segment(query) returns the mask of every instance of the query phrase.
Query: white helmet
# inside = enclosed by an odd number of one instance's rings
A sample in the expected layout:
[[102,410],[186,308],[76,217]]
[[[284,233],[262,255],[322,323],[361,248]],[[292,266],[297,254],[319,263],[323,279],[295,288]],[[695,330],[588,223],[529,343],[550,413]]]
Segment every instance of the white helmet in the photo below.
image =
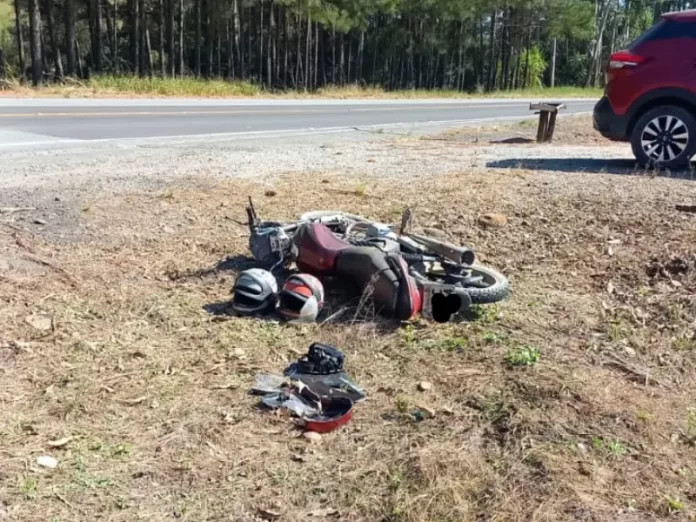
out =
[[279,312],[285,319],[301,322],[311,322],[315,321],[323,307],[324,301],[324,291],[323,286],[317,278],[308,274],[297,274],[289,277],[284,284],[279,295]]
[[233,289],[233,294],[232,307],[236,312],[246,315],[258,313],[266,313],[274,310],[277,302],[278,286],[276,279],[269,271],[262,269],[255,268],[242,271],[236,279]]

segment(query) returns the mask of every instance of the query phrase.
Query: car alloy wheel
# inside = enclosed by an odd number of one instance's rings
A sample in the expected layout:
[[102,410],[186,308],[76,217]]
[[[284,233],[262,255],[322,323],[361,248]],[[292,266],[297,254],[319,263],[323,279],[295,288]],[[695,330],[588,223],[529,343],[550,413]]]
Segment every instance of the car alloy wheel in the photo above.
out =
[[689,143],[689,132],[685,123],[678,117],[671,115],[662,115],[656,117],[649,121],[642,130],[641,139],[641,146],[646,156],[655,163],[660,163],[669,162],[676,159],[686,150]]

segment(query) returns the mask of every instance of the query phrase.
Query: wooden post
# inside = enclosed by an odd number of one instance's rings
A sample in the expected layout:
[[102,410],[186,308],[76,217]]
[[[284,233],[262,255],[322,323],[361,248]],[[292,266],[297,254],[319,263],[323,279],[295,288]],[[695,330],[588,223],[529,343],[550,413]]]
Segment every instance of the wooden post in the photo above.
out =
[[539,114],[539,122],[537,134],[537,143],[544,143],[547,131],[549,116],[549,112],[541,110]]
[[556,121],[557,115],[557,111],[553,111],[555,112],[550,112],[548,125],[545,138],[545,142],[549,143],[552,141],[555,128]]

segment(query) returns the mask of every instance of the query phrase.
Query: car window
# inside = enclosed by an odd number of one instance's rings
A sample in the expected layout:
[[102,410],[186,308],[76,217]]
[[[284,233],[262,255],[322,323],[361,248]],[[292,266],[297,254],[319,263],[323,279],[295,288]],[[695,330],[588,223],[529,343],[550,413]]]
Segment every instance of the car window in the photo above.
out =
[[689,21],[661,20],[632,43],[629,48],[629,51],[634,51],[646,42],[679,38],[696,38],[696,23]]

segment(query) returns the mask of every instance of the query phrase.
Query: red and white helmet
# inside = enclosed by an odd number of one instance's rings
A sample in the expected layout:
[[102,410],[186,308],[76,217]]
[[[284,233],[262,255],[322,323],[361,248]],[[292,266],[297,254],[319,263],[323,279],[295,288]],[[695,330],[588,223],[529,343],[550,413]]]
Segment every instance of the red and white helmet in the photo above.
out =
[[324,289],[322,283],[314,276],[307,274],[296,274],[289,277],[283,285],[279,295],[279,306],[278,311],[285,319],[300,322],[311,322],[315,321],[323,307],[324,303]]

